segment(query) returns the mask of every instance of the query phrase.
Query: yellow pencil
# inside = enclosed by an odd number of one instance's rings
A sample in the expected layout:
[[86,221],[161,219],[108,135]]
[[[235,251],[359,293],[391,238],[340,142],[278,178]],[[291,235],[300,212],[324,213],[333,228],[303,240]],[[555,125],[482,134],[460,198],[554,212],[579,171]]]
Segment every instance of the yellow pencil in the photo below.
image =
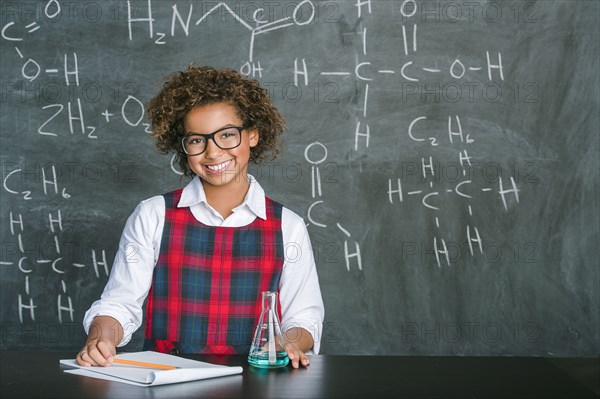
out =
[[131,365],[151,368],[168,370],[177,369],[178,367],[166,365],[152,363],[142,362],[130,360],[121,359],[117,358],[113,358],[113,362],[115,363]]

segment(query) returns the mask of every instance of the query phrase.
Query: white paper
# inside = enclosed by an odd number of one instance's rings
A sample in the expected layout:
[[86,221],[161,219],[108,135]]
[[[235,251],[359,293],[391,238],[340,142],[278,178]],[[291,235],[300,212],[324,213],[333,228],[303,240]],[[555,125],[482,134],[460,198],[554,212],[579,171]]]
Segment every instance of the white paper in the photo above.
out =
[[115,358],[174,366],[179,368],[172,370],[158,370],[136,366],[113,363],[110,367],[85,367],[78,365],[74,359],[68,359],[60,360],[60,364],[77,368],[64,371],[68,373],[121,382],[141,386],[152,386],[198,380],[223,376],[239,374],[243,371],[242,367],[234,367],[218,365],[183,358],[156,352],[146,351],[118,354]]

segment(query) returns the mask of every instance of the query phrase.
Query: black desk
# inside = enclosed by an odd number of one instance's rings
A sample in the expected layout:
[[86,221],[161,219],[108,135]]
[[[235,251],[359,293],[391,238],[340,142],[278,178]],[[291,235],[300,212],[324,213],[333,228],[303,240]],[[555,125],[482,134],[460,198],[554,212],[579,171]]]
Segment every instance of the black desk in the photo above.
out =
[[1,399],[18,398],[167,398],[171,399],[190,398],[310,398],[355,397],[378,398],[388,397],[401,398],[563,398],[599,398],[600,394],[598,378],[600,374],[600,359],[562,359],[495,357],[406,357],[358,356],[313,356],[308,369],[283,369],[271,371],[256,370],[248,365],[245,356],[189,356],[194,359],[228,365],[240,365],[245,368],[243,374],[200,381],[147,388],[62,373],[59,359],[72,358],[75,354],[68,352],[9,352],[1,352]]

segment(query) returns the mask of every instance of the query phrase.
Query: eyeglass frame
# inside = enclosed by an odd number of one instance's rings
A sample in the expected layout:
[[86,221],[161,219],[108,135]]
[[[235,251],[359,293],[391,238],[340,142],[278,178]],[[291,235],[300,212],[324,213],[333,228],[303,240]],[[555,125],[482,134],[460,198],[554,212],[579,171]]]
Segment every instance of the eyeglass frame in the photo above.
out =
[[[213,132],[208,134],[204,134],[188,132],[192,134],[185,134],[180,136],[180,142],[184,153],[189,156],[196,156],[201,154],[205,152],[208,147],[208,141],[212,140],[215,145],[219,148],[224,150],[228,150],[236,148],[240,146],[242,141],[242,131],[247,129],[250,126],[246,125],[240,126],[227,126],[219,129]],[[220,146],[214,138],[215,135],[220,132],[227,129],[232,129],[232,128],[237,130],[240,135],[240,139],[238,144],[234,147],[224,148]],[[189,135],[200,136],[206,139],[206,145],[203,151],[195,154],[191,154],[187,152],[185,146],[184,141]]]

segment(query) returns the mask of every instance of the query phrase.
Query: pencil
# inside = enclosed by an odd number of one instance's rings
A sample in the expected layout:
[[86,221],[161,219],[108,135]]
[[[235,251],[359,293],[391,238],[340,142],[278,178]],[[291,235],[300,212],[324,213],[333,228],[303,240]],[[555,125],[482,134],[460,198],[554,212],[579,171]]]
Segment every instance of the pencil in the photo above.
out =
[[152,363],[142,362],[117,358],[113,358],[113,362],[115,363],[131,365],[151,368],[169,370],[176,369],[179,367],[166,365]]

